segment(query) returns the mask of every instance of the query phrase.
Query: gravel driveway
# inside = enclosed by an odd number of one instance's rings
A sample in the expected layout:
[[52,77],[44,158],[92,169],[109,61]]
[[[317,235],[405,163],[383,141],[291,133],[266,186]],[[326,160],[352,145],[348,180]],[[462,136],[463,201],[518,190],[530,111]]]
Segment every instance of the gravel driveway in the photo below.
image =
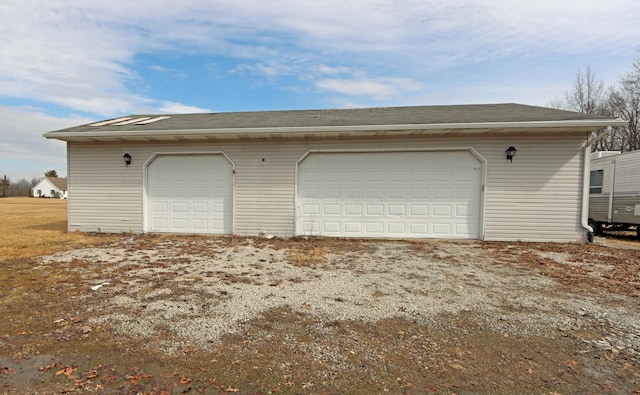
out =
[[[74,250],[43,258],[40,268],[86,262],[90,268],[82,268],[86,291],[83,303],[88,306],[91,326],[108,325],[116,334],[158,340],[148,344],[170,354],[192,347],[203,349],[214,346],[226,335],[237,333],[247,323],[274,309],[286,308],[312,317],[317,326],[342,321],[378,322],[385,319],[402,318],[418,324],[431,322],[444,314],[472,313],[487,330],[514,336],[556,336],[560,333],[574,333],[585,342],[604,350],[636,357],[640,354],[640,308],[637,272],[639,252],[575,244],[532,244],[432,241],[422,242],[317,239],[283,240],[277,239],[137,236],[110,247]],[[602,336],[580,336],[593,327],[605,328]],[[635,279],[627,276],[635,271]]]

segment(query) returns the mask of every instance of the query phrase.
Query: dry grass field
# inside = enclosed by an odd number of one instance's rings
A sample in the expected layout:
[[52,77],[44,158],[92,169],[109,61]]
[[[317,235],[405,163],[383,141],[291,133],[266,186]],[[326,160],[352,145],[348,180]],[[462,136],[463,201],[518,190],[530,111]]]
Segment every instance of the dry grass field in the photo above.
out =
[[[640,394],[640,250],[581,244],[418,241],[411,242],[332,239],[279,239],[129,234],[109,235],[66,232],[66,200],[9,197],[0,201],[0,394],[227,394],[369,394],[373,393],[426,394],[524,393],[553,395],[575,393]],[[354,308],[360,318],[382,311],[384,300],[391,300],[383,319],[367,319],[333,315],[331,310]],[[253,310],[262,303],[263,310],[231,323],[220,319]],[[218,339],[205,336],[214,327],[223,333]],[[110,283],[94,291],[92,287],[106,281]]]
[[43,199],[23,197],[0,198],[0,216],[1,220],[0,237],[0,262],[10,259],[30,258],[36,256],[49,254],[78,247],[96,245],[105,242],[105,238],[89,235],[79,232],[67,233],[67,200],[59,199]]

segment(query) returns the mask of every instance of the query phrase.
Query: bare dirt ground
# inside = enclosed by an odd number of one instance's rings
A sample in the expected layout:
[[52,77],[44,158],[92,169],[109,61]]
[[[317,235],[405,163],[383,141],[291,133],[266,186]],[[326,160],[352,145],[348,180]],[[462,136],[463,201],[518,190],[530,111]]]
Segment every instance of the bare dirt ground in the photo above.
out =
[[[0,394],[100,393],[144,394],[215,393],[364,393],[457,394],[492,393],[571,394],[575,393],[640,394],[640,249],[577,244],[343,240],[333,239],[276,239],[188,236],[90,235],[94,244],[55,249],[56,254],[0,259]],[[11,234],[22,231],[17,224]]]

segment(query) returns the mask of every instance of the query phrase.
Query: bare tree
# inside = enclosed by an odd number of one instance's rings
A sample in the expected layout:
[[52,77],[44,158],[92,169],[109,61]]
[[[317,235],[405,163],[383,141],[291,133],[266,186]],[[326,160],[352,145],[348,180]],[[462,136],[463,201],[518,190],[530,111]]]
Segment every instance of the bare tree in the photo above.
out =
[[16,182],[11,182],[9,190],[9,196],[30,196],[31,194],[32,183],[24,178]]
[[612,113],[611,115],[618,117],[627,121],[627,125],[621,127],[617,127],[612,134],[615,139],[616,150],[625,151],[630,151],[640,149],[640,129],[639,127],[640,97],[636,94],[623,82],[620,88],[612,91],[609,98],[609,103]]
[[[556,99],[548,103],[553,108],[569,110],[583,113],[604,115],[611,116],[612,112],[609,102],[609,98],[605,89],[603,81],[596,78],[595,73],[588,66],[585,72],[579,71],[574,80],[572,88],[565,93],[564,99]],[[602,139],[596,141],[592,147],[592,151],[600,151],[619,150],[619,139],[617,131],[613,131]],[[598,134],[601,131],[595,131],[594,136]],[[610,87],[610,92],[614,89]]]
[[10,183],[10,182],[6,175],[4,175],[4,176],[0,181],[0,197],[7,197],[9,193]]
[[632,64],[632,71],[626,74],[621,80],[620,87],[615,93],[610,96],[611,107],[615,116],[622,118],[628,122],[622,131],[621,151],[630,151],[640,149],[640,54]]
[[630,151],[640,149],[640,48],[639,55],[632,64],[632,70],[621,79],[618,87],[611,87],[605,90],[603,82],[596,79],[595,75],[588,66],[584,73],[579,71],[570,90],[566,92],[564,99],[556,99],[548,103],[550,107],[586,113],[596,114],[620,118],[627,121],[627,125],[613,128],[611,132],[605,138],[595,142],[592,147],[592,151]]
[[571,90],[565,93],[565,98],[567,109],[582,113],[595,114],[601,114],[605,111],[606,105],[605,103],[606,99],[604,84],[603,80],[597,80],[595,75],[588,66],[586,70],[583,74],[580,70],[574,80],[573,86]]

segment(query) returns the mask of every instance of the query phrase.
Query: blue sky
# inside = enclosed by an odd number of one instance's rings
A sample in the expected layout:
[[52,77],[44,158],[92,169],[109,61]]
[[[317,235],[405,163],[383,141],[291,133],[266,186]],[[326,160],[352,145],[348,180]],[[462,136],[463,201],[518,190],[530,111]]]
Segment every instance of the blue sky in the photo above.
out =
[[136,113],[166,113],[335,108],[513,102],[543,106],[565,94],[578,72],[588,67],[609,86],[631,69],[631,62],[640,55],[640,8],[635,0],[539,0],[535,1],[391,0],[138,0],[134,1],[38,0],[1,0],[0,5],[0,177],[6,174],[12,181],[40,176],[51,168],[66,176],[65,143],[43,139],[42,133],[92,121]]

